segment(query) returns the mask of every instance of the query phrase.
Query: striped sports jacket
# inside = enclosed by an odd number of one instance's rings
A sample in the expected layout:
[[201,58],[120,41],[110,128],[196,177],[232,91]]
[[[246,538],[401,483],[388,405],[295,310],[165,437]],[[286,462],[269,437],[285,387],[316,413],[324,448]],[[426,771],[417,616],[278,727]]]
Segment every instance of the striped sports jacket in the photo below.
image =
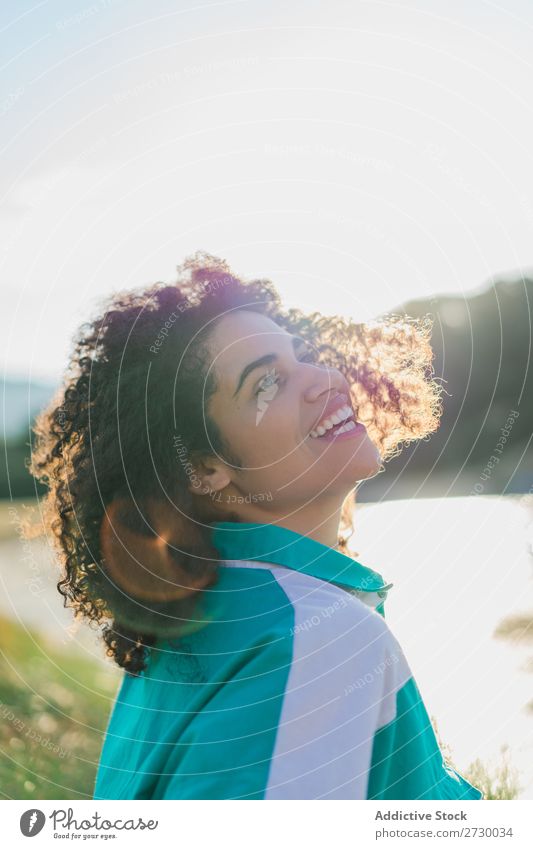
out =
[[137,677],[125,673],[108,725],[94,789],[94,799],[479,799],[483,795],[444,761],[429,717],[408,664],[384,617],[384,600],[391,586],[377,573],[339,551],[283,527],[266,524],[219,522],[212,524],[213,541],[221,557],[218,583],[201,593],[196,623],[184,639],[159,641],[151,648],[147,669]]

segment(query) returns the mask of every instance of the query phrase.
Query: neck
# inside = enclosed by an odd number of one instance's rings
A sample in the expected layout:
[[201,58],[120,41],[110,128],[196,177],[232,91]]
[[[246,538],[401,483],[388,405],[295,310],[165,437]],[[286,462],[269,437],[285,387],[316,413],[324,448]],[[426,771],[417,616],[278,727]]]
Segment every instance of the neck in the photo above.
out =
[[293,511],[289,509],[281,513],[268,510],[264,504],[231,504],[231,516],[224,516],[221,510],[217,520],[222,521],[227,520],[248,523],[267,523],[287,528],[332,548],[337,548],[339,537],[339,528],[343,505],[343,501],[327,504],[318,504],[307,505],[303,508]]
[[289,517],[281,517],[277,519],[270,518],[267,520],[273,524],[280,525],[332,548],[336,548],[338,544],[339,527],[342,504],[333,514],[322,518],[296,514]]

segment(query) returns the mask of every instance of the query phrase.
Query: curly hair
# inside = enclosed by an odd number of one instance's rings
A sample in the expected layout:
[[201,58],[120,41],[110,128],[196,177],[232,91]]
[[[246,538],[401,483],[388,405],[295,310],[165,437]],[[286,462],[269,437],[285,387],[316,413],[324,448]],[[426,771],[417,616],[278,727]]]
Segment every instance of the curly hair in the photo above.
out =
[[[137,674],[146,667],[147,651],[160,635],[182,638],[200,624],[202,590],[217,583],[219,557],[210,540],[209,506],[200,508],[189,489],[190,479],[184,464],[175,461],[172,444],[178,433],[191,459],[215,453],[235,463],[218,427],[205,411],[216,386],[216,376],[209,366],[207,342],[217,319],[230,310],[242,308],[259,311],[290,332],[300,335],[314,347],[320,362],[340,370],[347,379],[357,414],[385,461],[400,452],[401,446],[436,431],[441,413],[440,387],[432,377],[431,318],[416,319],[390,314],[372,323],[359,324],[341,317],[284,309],[274,285],[268,280],[245,281],[233,274],[225,261],[200,250],[178,266],[178,280],[172,285],[158,283],[142,291],[130,291],[113,296],[100,316],[80,328],[59,395],[37,420],[35,445],[30,469],[47,487],[43,527],[52,531],[63,575],[57,586],[66,606],[100,630],[108,655],[130,674]],[[350,529],[353,492],[343,506],[341,526]]]

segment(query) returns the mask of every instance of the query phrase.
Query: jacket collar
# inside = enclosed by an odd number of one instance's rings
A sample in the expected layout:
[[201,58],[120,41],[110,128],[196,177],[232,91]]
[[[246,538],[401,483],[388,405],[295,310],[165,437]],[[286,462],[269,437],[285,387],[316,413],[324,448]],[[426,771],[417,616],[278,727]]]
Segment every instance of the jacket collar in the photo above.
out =
[[254,560],[275,563],[320,579],[344,586],[362,593],[370,593],[377,592],[380,598],[385,599],[388,590],[394,585],[385,582],[381,575],[358,562],[348,555],[290,529],[278,525],[234,522],[215,522],[210,525],[212,529],[212,541],[222,559],[237,560]]

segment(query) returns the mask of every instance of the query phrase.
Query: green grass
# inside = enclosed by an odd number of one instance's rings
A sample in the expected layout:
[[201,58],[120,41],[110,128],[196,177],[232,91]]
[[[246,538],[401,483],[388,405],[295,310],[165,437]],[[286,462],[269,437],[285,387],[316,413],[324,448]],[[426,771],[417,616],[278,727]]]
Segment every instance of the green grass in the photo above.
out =
[[[43,638],[0,616],[0,798],[32,800],[45,799],[77,799],[92,798],[97,766],[111,705],[121,679],[121,671],[112,664],[99,664],[76,652],[55,648]],[[517,772],[510,764],[507,750],[503,747],[500,763],[487,765],[478,760],[461,773],[484,792],[486,799],[515,799],[518,794]],[[453,766],[450,748],[440,739],[436,721],[431,718],[447,763]]]
[[486,800],[503,800],[516,799],[521,789],[518,772],[511,764],[508,746],[503,745],[500,750],[500,761],[495,764],[485,764],[479,759],[475,760],[467,769],[465,776],[470,782],[483,791]]
[[522,788],[519,782],[519,771],[511,764],[509,748],[506,744],[501,746],[499,761],[484,763],[478,758],[465,769],[460,771],[453,761],[451,746],[441,739],[436,718],[432,715],[431,720],[445,763],[458,771],[468,781],[474,786],[483,792],[485,800],[509,800],[516,799]]
[[121,675],[117,667],[94,662],[81,653],[59,649],[47,643],[42,637],[0,616],[0,798],[25,799],[75,799],[92,798],[96,770],[108,717]]

